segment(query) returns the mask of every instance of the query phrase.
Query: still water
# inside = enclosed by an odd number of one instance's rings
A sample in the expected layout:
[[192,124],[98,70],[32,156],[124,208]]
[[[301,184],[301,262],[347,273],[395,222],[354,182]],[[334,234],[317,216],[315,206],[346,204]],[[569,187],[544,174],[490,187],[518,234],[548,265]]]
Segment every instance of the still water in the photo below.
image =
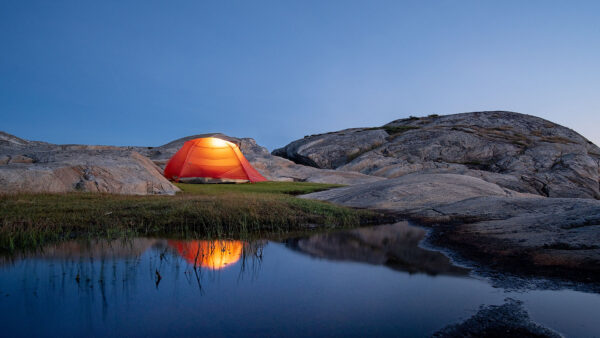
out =
[[442,253],[421,248],[418,244],[425,234],[424,230],[402,223],[316,235],[281,242],[259,241],[186,241],[142,238],[112,241],[70,242],[48,247],[36,253],[0,258],[0,336],[271,336],[427,336],[449,324],[458,323],[474,315],[481,305],[503,304],[506,297],[522,300],[534,321],[566,335],[575,337],[600,336],[600,295],[567,290],[553,291],[534,290],[512,291],[496,288],[464,268],[453,265]]

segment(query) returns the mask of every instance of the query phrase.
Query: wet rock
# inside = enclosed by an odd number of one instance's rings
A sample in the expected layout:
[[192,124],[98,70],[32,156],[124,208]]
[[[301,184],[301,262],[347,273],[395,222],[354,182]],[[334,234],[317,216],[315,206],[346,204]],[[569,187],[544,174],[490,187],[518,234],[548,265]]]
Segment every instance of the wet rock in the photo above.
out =
[[562,337],[562,335],[550,329],[544,327],[531,321],[529,315],[522,305],[522,301],[507,298],[504,305],[498,305],[482,306],[476,314],[462,323],[448,326],[432,335],[435,337],[558,337]]
[[535,272],[560,278],[568,277],[582,281],[600,281],[600,205],[600,201],[587,199],[545,198],[511,198],[494,196],[470,199],[411,211],[410,216],[443,229],[443,235],[435,236],[434,241],[441,245],[450,246],[470,257],[474,257],[480,261],[521,273]]
[[596,282],[600,280],[600,201],[592,199],[558,198],[548,198],[537,195],[515,192],[477,178],[462,175],[414,173],[397,178],[374,183],[358,185],[309,194],[301,197],[328,201],[353,207],[382,209],[416,220],[433,228],[433,243],[439,246],[449,247],[471,260],[521,273],[536,273],[561,278],[565,276],[583,281]]

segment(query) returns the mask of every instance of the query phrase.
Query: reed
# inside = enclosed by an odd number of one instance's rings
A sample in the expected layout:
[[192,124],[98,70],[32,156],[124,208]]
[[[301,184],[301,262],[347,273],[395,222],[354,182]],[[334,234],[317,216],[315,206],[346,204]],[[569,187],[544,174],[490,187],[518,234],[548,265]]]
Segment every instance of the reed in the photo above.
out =
[[174,196],[134,196],[91,193],[39,194],[20,194],[0,195],[0,250],[11,251],[21,248],[37,247],[50,242],[76,238],[110,238],[166,235],[172,237],[191,238],[208,237],[212,238],[270,236],[316,228],[324,229],[345,228],[377,223],[382,215],[371,211],[353,209],[322,202],[297,198],[292,195],[328,189],[336,186],[322,184],[290,182],[265,182],[254,184],[220,185],[178,185],[183,191]]

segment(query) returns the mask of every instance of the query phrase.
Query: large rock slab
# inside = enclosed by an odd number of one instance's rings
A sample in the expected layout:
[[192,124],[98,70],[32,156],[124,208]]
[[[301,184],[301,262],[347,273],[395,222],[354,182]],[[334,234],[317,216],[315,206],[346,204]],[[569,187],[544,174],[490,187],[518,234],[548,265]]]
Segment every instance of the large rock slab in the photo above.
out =
[[291,143],[285,147],[274,150],[273,155],[279,156],[290,159],[297,163],[319,168],[334,169],[344,164],[349,162],[354,158],[385,143],[389,133],[382,129],[357,128],[343,130],[338,132],[309,136]]
[[[396,120],[380,128],[379,133],[375,134],[377,128],[352,129],[353,133],[343,131],[311,136],[294,142],[273,153],[297,161],[300,157],[314,160],[302,162],[319,167],[334,167],[338,170],[358,172],[371,175],[392,178],[419,171],[447,172],[471,175],[513,190],[553,197],[600,198],[600,148],[572,130],[540,118],[512,112],[492,111]],[[331,156],[335,161],[331,163],[314,159],[325,159]],[[354,154],[354,156],[332,156],[331,154]],[[382,144],[380,139],[384,132],[388,135]],[[351,135],[359,135],[352,141]],[[363,150],[356,152],[357,146]]]
[[406,212],[416,208],[433,207],[443,204],[455,202],[475,197],[486,196],[521,197],[537,197],[537,196],[513,191],[475,177],[455,174],[439,174],[413,173],[398,178],[334,189],[308,194],[300,197],[305,198],[322,200],[353,207],[378,209],[396,212]]
[[[488,196],[469,199],[448,204],[414,210],[409,213],[412,217],[430,224],[438,224],[445,228],[443,238],[437,237],[437,241],[443,244],[448,244],[462,251],[476,252],[479,258],[486,258],[490,261],[500,265],[513,265],[520,270],[525,270],[531,267],[561,277],[565,276],[558,268],[567,268],[576,271],[571,276],[576,274],[582,279],[594,279],[599,282],[600,274],[600,201],[588,199],[554,198],[513,198],[497,196]],[[444,224],[454,224],[450,227],[444,227]]]
[[67,145],[55,145],[42,142],[28,141],[3,133],[0,137],[0,157],[7,160],[0,162],[0,193],[32,192],[37,193],[43,192],[56,193],[76,191],[80,191],[143,195],[148,194],[174,194],[178,189],[162,176],[161,171],[152,161],[136,152],[117,147],[103,146]]
[[600,281],[600,200],[571,198],[548,198],[537,195],[515,192],[475,177],[451,174],[436,174],[414,173],[394,179],[373,183],[340,188],[309,194],[301,197],[328,201],[353,207],[384,209],[429,225],[434,229],[432,237],[434,244],[454,249],[470,259],[504,267],[521,272],[535,271],[561,278],[565,276],[586,281]]

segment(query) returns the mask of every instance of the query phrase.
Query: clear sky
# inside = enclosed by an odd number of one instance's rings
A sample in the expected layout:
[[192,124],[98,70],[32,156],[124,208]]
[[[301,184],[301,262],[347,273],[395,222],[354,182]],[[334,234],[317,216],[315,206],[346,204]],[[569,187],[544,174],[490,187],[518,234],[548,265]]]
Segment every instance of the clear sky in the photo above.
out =
[[540,116],[572,128],[600,145],[600,1],[452,1],[335,1],[331,0],[271,1],[50,1],[4,0],[0,2],[0,129],[24,138],[51,142],[126,145],[159,145],[190,134],[220,132],[239,137],[252,137],[270,150],[308,134],[361,126],[376,126],[410,115],[445,114],[484,110],[509,110]]

